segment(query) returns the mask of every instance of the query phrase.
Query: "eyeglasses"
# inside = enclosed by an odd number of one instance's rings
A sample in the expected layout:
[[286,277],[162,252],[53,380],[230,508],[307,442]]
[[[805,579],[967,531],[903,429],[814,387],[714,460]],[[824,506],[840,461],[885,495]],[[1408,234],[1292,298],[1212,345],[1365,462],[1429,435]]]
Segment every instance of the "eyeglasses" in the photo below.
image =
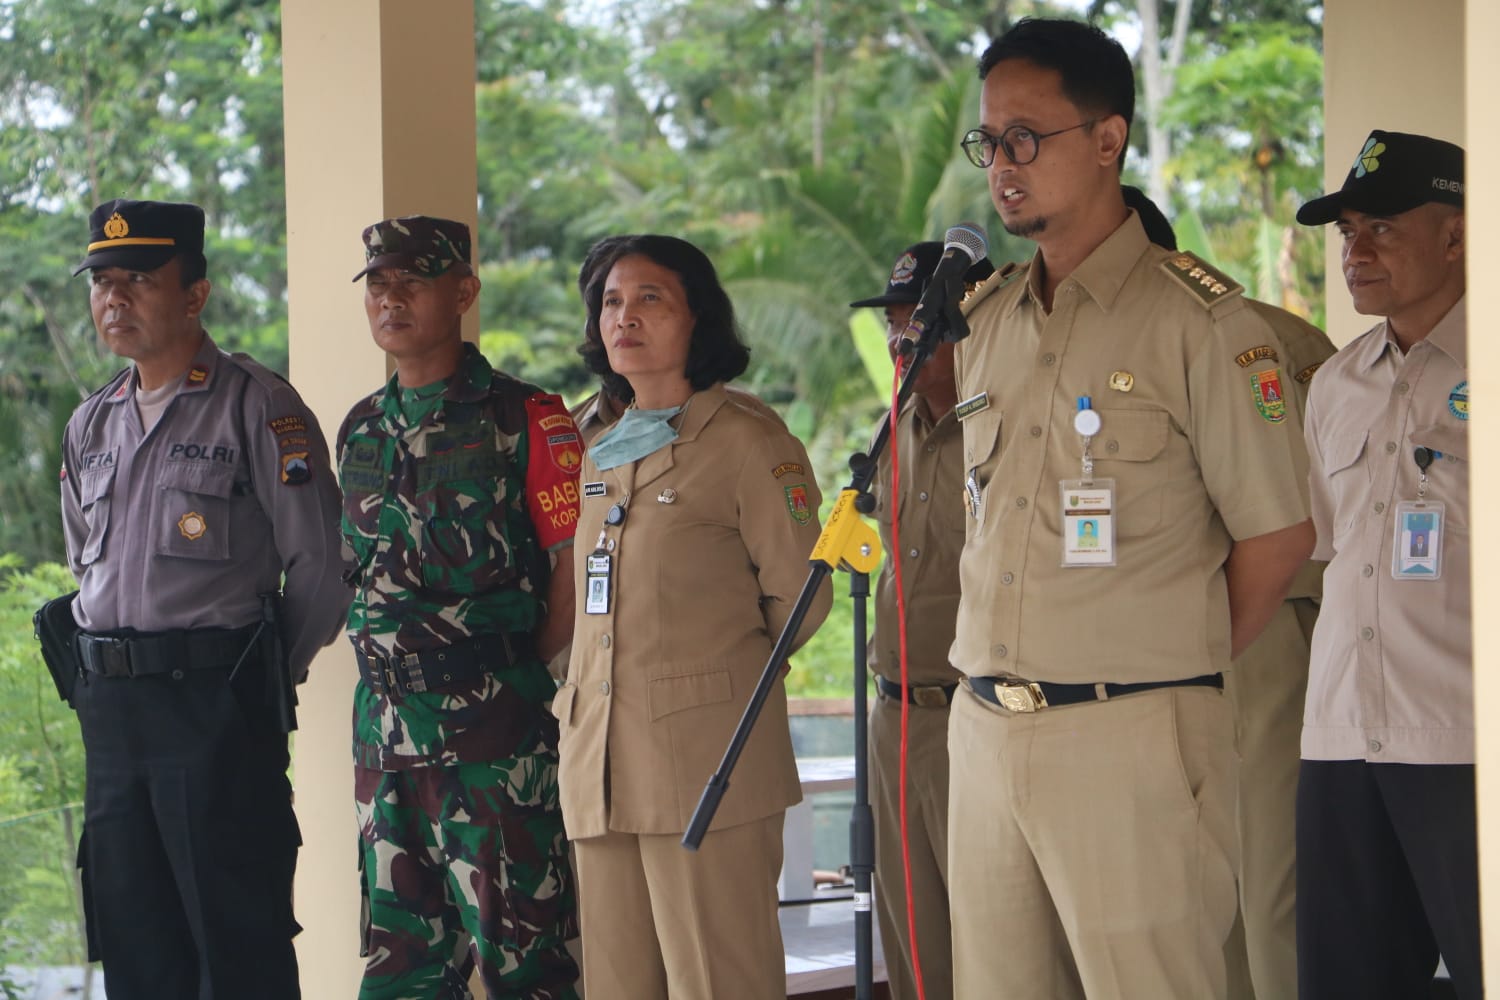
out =
[[1046,133],[1038,133],[1024,126],[1012,125],[997,136],[977,128],[966,133],[960,144],[971,163],[980,168],[987,168],[993,163],[997,145],[1003,150],[1010,161],[1017,165],[1025,165],[1034,161],[1039,154],[1041,140],[1092,125],[1098,120],[1092,119],[1073,126]]

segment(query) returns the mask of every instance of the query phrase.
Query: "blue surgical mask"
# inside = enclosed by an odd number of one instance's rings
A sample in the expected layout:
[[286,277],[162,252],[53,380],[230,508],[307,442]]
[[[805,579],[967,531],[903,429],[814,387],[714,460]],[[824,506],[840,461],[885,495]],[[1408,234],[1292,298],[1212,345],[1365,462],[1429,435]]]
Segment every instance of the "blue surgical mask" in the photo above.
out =
[[668,421],[683,411],[683,406],[651,410],[632,408],[626,409],[618,421],[598,437],[589,449],[589,455],[600,470],[606,470],[639,460],[669,444],[678,437],[678,431]]

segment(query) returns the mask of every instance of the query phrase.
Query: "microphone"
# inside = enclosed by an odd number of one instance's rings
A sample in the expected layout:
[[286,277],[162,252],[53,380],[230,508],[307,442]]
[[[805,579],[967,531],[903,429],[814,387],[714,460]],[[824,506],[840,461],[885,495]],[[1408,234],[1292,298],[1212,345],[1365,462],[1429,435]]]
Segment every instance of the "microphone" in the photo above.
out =
[[987,254],[987,239],[983,229],[975,223],[961,222],[945,232],[944,252],[903,334],[902,353],[906,353],[914,342],[922,339],[931,325],[947,315],[962,296],[964,289],[963,279],[967,271]]

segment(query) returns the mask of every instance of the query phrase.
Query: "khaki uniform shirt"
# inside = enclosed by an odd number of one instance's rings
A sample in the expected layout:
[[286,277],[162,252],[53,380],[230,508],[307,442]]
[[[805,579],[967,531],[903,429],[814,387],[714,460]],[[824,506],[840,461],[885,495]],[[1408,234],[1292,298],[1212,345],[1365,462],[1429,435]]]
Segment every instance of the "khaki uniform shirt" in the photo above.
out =
[[260,593],[283,589],[283,637],[294,678],[302,679],[315,652],[337,635],[352,594],[343,581],[339,532],[340,496],[318,422],[289,383],[245,356],[223,353],[206,334],[179,388],[154,428],[145,432],[135,404],[136,368],[125,369],[75,411],[66,429],[63,448],[62,507],[68,560],[81,589],[73,610],[79,625],[89,631],[237,628],[261,620]]
[[[1403,356],[1384,322],[1353,341],[1323,366],[1313,384],[1306,427],[1313,514],[1318,536],[1317,558],[1329,560],[1323,609],[1314,634],[1301,752],[1305,759],[1413,763],[1474,763],[1469,512],[1468,386],[1465,300],[1460,300],[1430,334]],[[1441,576],[1435,581],[1395,580],[1391,574],[1397,503],[1416,499],[1419,473],[1412,454],[1418,445],[1443,453],[1429,468],[1426,499],[1445,503]]]
[[902,582],[907,624],[908,681],[913,685],[952,684],[962,675],[947,662],[959,604],[959,559],[964,543],[963,444],[960,424],[952,411],[933,424],[921,396],[912,395],[898,415],[896,437],[901,476],[900,504],[892,504],[890,452],[883,452],[871,492],[877,499],[876,517],[886,558],[875,588],[876,629],[869,650],[869,668],[891,682],[901,682],[899,624],[892,530],[893,507],[899,508]]
[[[804,447],[777,424],[734,399],[719,384],[691,396],[674,442],[635,462],[601,472],[587,456],[582,475],[583,502],[575,548],[578,597],[569,673],[553,704],[561,726],[561,799],[570,838],[579,839],[615,832],[658,834],[682,832],[721,757],[810,569],[809,556],[817,538],[820,497]],[[782,811],[801,798],[790,738],[785,690],[777,683],[746,746],[711,829],[728,828]],[[588,559],[603,553],[611,559],[607,614],[587,614]],[[796,637],[794,648],[812,635],[831,607],[831,587],[825,579]],[[605,525],[606,511],[619,502],[626,506],[623,524]]]
[[[1139,682],[1182,679],[1229,667],[1229,609],[1223,565],[1234,542],[1294,526],[1308,517],[1298,482],[1306,467],[1282,399],[1280,345],[1271,329],[1234,287],[1187,256],[1152,246],[1134,213],[1059,285],[1050,315],[1042,309],[1035,261],[1026,280],[991,279],[966,305],[972,334],[956,348],[966,465],[978,496],[961,561],[962,598],[951,661],[969,675],[1012,675],[1049,682]],[[1082,446],[1072,422],[1081,396],[1090,396],[1103,424],[1092,445],[1095,478],[1114,478],[1115,567],[1062,568],[1060,481],[1080,478]]]
[[[1272,328],[1283,347],[1282,371],[1286,378],[1289,419],[1299,428],[1304,425],[1311,380],[1324,362],[1338,350],[1323,331],[1289,311],[1255,300],[1248,301]],[[1299,572],[1287,596],[1287,600],[1307,599],[1318,600],[1322,594],[1322,579],[1325,563],[1315,559],[1307,562]],[[1307,483],[1301,484],[1305,500]]]

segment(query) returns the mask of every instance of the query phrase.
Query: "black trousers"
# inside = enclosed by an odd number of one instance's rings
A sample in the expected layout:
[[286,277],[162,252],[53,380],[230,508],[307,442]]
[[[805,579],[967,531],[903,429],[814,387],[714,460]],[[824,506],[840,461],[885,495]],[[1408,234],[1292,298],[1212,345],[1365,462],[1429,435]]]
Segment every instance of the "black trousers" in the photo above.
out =
[[291,888],[300,836],[292,809],[286,736],[272,730],[260,705],[260,664],[246,664],[231,686],[227,669],[185,670],[177,677],[106,678],[86,673],[75,697],[86,750],[85,824],[80,853],[91,957],[102,960],[109,1000],[298,1000],[300,993],[292,938],[300,929],[292,917]]
[[1479,921],[1474,769],[1472,765],[1369,764],[1363,761],[1303,761],[1301,765],[1296,807],[1298,975],[1301,1000],[1406,999],[1428,996],[1440,952],[1460,998],[1480,998],[1483,994]]

